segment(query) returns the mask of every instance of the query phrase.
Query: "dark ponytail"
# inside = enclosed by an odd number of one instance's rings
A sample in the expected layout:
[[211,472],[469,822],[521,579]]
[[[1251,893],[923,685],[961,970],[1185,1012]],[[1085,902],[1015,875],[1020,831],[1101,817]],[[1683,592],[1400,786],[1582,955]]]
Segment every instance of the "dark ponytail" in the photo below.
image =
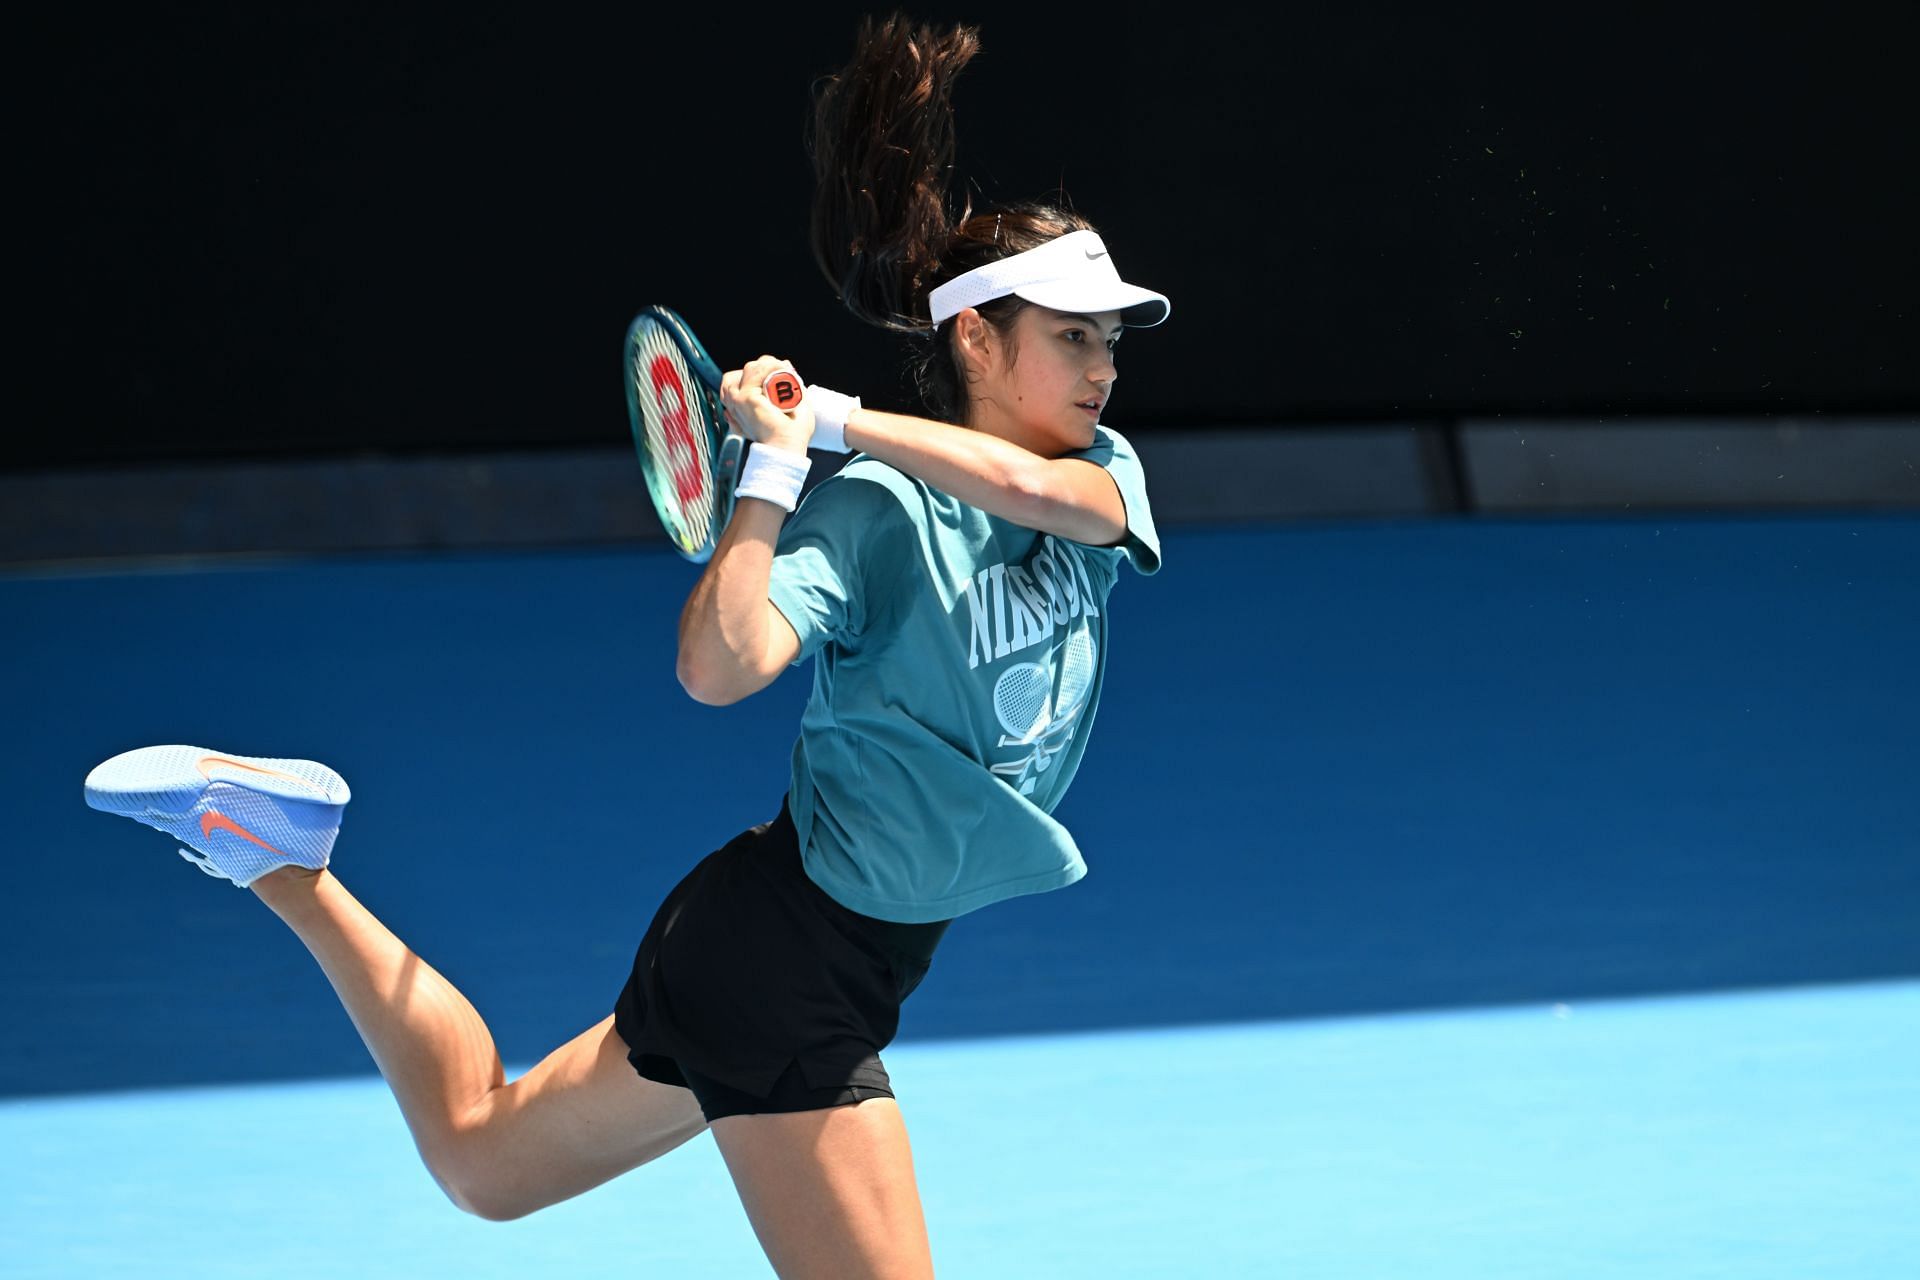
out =
[[[922,338],[911,362],[915,383],[932,417],[963,422],[968,398],[949,340],[950,323],[932,332],[928,297],[934,287],[973,268],[1029,249],[1089,224],[1076,214],[1048,203],[1022,202],[975,215],[968,204],[953,212],[948,188],[955,155],[952,96],[957,76],[980,50],[978,28],[960,25],[944,31],[896,15],[861,21],[854,54],[843,69],[817,83],[809,142],[816,182],[810,229],[811,246],[817,264],[848,310],[867,323]],[[1010,296],[980,306],[982,315],[1004,332],[1026,303]]]

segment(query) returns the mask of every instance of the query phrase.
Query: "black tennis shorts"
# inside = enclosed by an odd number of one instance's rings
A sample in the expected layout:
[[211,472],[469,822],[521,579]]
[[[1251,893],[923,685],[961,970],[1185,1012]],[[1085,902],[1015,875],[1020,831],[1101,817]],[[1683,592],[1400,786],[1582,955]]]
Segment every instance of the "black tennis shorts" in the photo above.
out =
[[879,1053],[896,1035],[900,1005],[922,980],[949,921],[917,925],[883,921],[851,911],[820,889],[804,871],[796,832],[785,801],[776,819],[749,829],[700,861],[664,900],[639,947],[631,974],[615,1005],[616,1026],[637,1072],[650,1080],[691,1088],[709,1122],[728,1115],[816,1110],[894,1094]]

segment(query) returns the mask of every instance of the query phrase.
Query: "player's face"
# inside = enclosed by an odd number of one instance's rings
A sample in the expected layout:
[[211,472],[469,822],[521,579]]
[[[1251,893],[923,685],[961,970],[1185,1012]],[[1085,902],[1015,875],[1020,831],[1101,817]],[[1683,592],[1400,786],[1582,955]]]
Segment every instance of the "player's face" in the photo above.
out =
[[996,433],[1047,457],[1088,447],[1117,377],[1113,348],[1122,330],[1119,312],[1067,313],[1035,305],[1024,308],[1016,318],[1011,343],[1000,343],[979,392],[985,392],[984,405],[1006,428]]

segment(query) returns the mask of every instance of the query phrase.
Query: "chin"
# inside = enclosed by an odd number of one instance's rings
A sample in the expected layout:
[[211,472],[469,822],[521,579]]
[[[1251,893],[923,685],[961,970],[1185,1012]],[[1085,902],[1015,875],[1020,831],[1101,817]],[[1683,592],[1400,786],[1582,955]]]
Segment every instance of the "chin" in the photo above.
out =
[[1093,424],[1079,424],[1064,432],[1050,432],[1047,441],[1047,456],[1057,457],[1065,454],[1084,450],[1092,446],[1097,439]]

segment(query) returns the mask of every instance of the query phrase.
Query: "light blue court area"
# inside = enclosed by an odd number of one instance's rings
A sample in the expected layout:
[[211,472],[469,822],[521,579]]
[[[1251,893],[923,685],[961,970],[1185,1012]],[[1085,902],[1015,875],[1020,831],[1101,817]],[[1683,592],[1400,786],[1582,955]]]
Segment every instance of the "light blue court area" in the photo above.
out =
[[[886,1055],[907,1112],[942,1277],[1738,1278],[1920,1277],[1920,518],[1887,512],[1801,515],[1427,521],[1169,529],[1161,575],[1120,577],[1106,687],[1079,776],[1060,810],[1091,867],[1079,885],[988,907],[955,923]],[[85,774],[114,753],[165,742],[326,761],[353,787],[333,864],[352,891],[476,1004],[509,1063],[526,1064],[607,1015],[659,899],[704,853],[777,810],[809,671],[800,668],[735,708],[697,706],[673,679],[675,619],[697,571],[663,550],[615,548],[246,561],[0,574],[0,753],[8,799],[0,962],[0,1276],[765,1276],[767,1268],[708,1141],[573,1203],[512,1225],[464,1219],[433,1188],[352,1027],[304,948],[248,894],[198,874],[159,832],[85,807]]]
[[[1920,983],[1328,1020],[913,1044],[894,1051],[941,1273],[949,1277],[1462,1277],[1728,1276],[1748,1280],[1911,1276],[1920,1260]],[[379,1081],[186,1089],[0,1104],[0,1229],[9,1277],[523,1277],[604,1271],[618,1259],[629,1274],[727,1278],[765,1273],[716,1151],[706,1137],[596,1192],[522,1221],[496,1225],[462,1217],[433,1190]]]

